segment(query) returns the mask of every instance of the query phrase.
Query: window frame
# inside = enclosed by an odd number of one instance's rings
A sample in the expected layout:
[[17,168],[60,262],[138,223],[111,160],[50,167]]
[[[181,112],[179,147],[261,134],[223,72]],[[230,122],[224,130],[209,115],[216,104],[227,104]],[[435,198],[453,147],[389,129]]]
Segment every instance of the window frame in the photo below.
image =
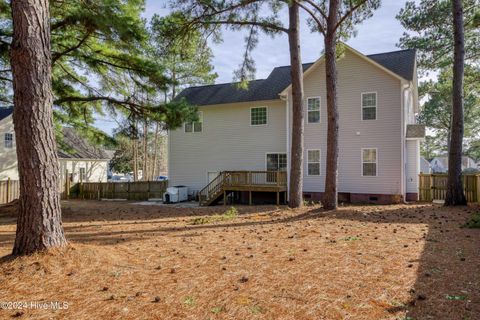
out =
[[[376,91],[370,91],[368,92],[362,92],[361,95],[361,120],[364,121],[374,121],[378,119],[378,92]],[[372,106],[364,107],[363,102],[363,95],[365,95],[366,94],[375,94],[375,107]],[[364,119],[364,114],[363,112],[365,108],[375,108],[375,119]]]
[[87,172],[86,167],[82,167],[84,166],[80,167],[79,168],[79,181],[82,182],[88,182],[87,179]]
[[[5,132],[4,135],[4,149],[13,149],[14,145],[14,134],[9,132]],[[7,140],[7,136],[11,138],[8,140]],[[10,145],[7,145],[7,141],[9,144]]]
[[[249,110],[250,126],[252,127],[256,127],[267,126],[268,124],[268,106],[256,106],[254,107],[250,107]],[[265,124],[252,124],[252,110],[255,109],[260,109],[263,108],[266,110],[265,118]]]
[[[271,155],[285,155],[286,159],[285,165],[286,164],[285,168],[285,172],[289,171],[288,170],[288,156],[287,152],[266,152],[265,155],[265,171],[269,171],[268,168],[268,156]],[[280,164],[280,161],[278,161],[278,164]],[[281,169],[280,171],[282,171]]]
[[[322,119],[321,114],[321,97],[319,96],[312,96],[306,98],[306,112],[307,112],[306,116],[307,124],[320,124]],[[319,101],[319,109],[317,110],[309,110],[309,103],[308,105],[310,99],[318,99]],[[308,117],[310,112],[317,112],[318,110],[319,116],[319,121],[317,122],[310,122]]]
[[[321,149],[307,149],[306,151],[307,157],[306,165],[307,164],[306,170],[307,176],[309,176],[316,177],[321,176]],[[319,155],[319,159],[318,162],[310,162],[309,159],[309,152],[311,151],[318,151]],[[318,163],[319,167],[319,171],[318,174],[310,174],[309,169],[309,164],[312,164],[310,163],[314,164]]]
[[[184,125],[184,133],[202,133],[203,131],[203,111],[198,111],[198,117],[199,121],[185,122]],[[202,127],[200,131],[195,131],[195,123],[201,123],[202,125]],[[187,124],[191,124],[191,130],[193,131],[187,131]]]
[[[379,176],[378,172],[379,172],[379,164],[378,148],[371,147],[367,147],[365,148],[361,148],[361,176],[363,177],[372,178],[377,177]],[[363,167],[364,163],[374,163],[376,164],[376,168],[375,175],[364,175],[364,169]],[[375,161],[376,162],[364,162],[363,153],[364,155],[364,150],[375,150],[375,156],[376,154]]]

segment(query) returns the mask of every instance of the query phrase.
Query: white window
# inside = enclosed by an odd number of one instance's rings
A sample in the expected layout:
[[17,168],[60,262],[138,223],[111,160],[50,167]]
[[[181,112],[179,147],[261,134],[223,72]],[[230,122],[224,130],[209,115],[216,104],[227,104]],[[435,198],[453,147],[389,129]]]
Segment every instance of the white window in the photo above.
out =
[[198,112],[198,121],[190,122],[185,123],[185,131],[186,133],[190,133],[194,132],[195,133],[202,132],[203,128],[203,112]]
[[320,123],[320,97],[310,97],[312,98],[307,98],[307,122],[310,123]]
[[320,150],[307,150],[307,175],[310,176],[315,176],[320,175]]
[[375,92],[369,92],[367,93],[362,93],[362,120],[376,120],[377,116],[377,93]]
[[6,149],[10,149],[13,148],[13,134],[11,133],[5,133],[4,138],[4,146]]
[[362,149],[362,176],[377,176],[377,149],[375,148],[364,148],[366,149]]
[[251,125],[253,126],[262,125],[266,125],[267,123],[267,107],[252,107],[250,110],[250,117]]

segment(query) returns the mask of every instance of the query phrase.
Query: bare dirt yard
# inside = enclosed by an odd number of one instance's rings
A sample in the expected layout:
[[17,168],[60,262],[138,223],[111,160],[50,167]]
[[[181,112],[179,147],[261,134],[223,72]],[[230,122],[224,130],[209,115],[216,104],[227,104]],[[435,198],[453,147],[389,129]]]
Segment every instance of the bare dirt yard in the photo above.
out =
[[66,250],[46,253],[14,259],[8,256],[13,245],[15,229],[15,207],[0,207],[0,255],[5,256],[0,262],[0,302],[66,302],[69,308],[55,310],[48,306],[13,310],[3,303],[0,318],[45,319],[480,319],[480,229],[460,228],[480,207],[447,209],[436,205],[350,206],[326,213],[314,205],[296,211],[274,206],[237,207],[239,213],[221,206],[210,208],[147,206],[123,202],[69,201],[63,203],[65,231],[71,244]]

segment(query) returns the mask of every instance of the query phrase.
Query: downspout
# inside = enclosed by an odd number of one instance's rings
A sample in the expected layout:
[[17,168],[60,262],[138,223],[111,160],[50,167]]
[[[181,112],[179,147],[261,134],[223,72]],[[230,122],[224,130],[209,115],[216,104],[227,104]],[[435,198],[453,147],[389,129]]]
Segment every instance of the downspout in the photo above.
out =
[[401,121],[402,125],[401,130],[401,157],[402,161],[401,170],[401,185],[402,197],[403,203],[407,203],[406,198],[406,158],[406,125],[407,127],[406,118],[407,105],[408,99],[405,98],[406,91],[411,89],[411,85],[411,83],[403,84],[403,86],[401,93],[401,106],[402,104]]
[[285,101],[286,119],[286,144],[287,164],[287,185],[286,200],[288,203],[289,197],[289,193],[290,173],[290,158],[289,137],[289,104],[288,93],[286,94],[279,95],[279,96],[282,101]]

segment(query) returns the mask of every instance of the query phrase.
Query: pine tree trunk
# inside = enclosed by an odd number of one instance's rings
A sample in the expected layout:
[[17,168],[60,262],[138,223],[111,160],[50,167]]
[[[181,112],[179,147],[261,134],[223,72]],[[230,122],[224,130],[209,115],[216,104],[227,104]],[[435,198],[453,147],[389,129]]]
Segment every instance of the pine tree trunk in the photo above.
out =
[[15,242],[13,250],[13,255],[21,255],[56,247],[66,246],[67,242],[65,238],[61,220],[61,211],[59,187],[59,163],[57,155],[53,121],[51,79],[50,21],[48,0],[11,1],[13,21],[13,41],[11,49],[11,63],[13,75],[14,103],[14,110],[13,117],[15,129],[18,164],[20,179],[20,201]]
[[156,179],[157,173],[158,149],[158,143],[159,125],[157,121],[155,126],[154,141],[154,147],[153,160],[152,177]]
[[449,162],[447,188],[445,203],[446,206],[466,205],[466,200],[463,189],[461,163],[462,165],[462,149],[464,129],[463,91],[464,63],[464,58],[465,54],[464,47],[464,33],[462,0],[452,0],[452,7],[454,31],[454,55],[453,78],[453,88],[452,119],[449,150]]
[[138,182],[138,128],[137,121],[138,120],[134,119],[133,126],[133,145],[132,143],[133,149],[133,176],[134,182]]
[[144,122],[144,128],[143,132],[144,136],[143,143],[143,181],[148,181],[149,178],[148,173],[148,124],[146,120]]
[[289,207],[294,208],[300,208],[303,204],[303,160],[304,138],[304,118],[303,95],[303,72],[301,60],[301,56],[299,34],[300,30],[299,19],[299,4],[293,1],[289,8],[289,30],[288,34],[290,54],[291,68],[292,94],[292,121],[291,152],[290,180],[289,189]]
[[326,83],[327,95],[327,115],[328,119],[327,132],[327,147],[326,170],[326,175],[324,195],[322,199],[323,207],[328,210],[336,209],[338,205],[338,194],[337,190],[338,174],[338,144],[339,120],[337,98],[337,77],[336,54],[336,32],[334,27],[337,23],[338,17],[337,18],[339,0],[331,0],[330,3],[326,34],[324,38],[325,50]]

